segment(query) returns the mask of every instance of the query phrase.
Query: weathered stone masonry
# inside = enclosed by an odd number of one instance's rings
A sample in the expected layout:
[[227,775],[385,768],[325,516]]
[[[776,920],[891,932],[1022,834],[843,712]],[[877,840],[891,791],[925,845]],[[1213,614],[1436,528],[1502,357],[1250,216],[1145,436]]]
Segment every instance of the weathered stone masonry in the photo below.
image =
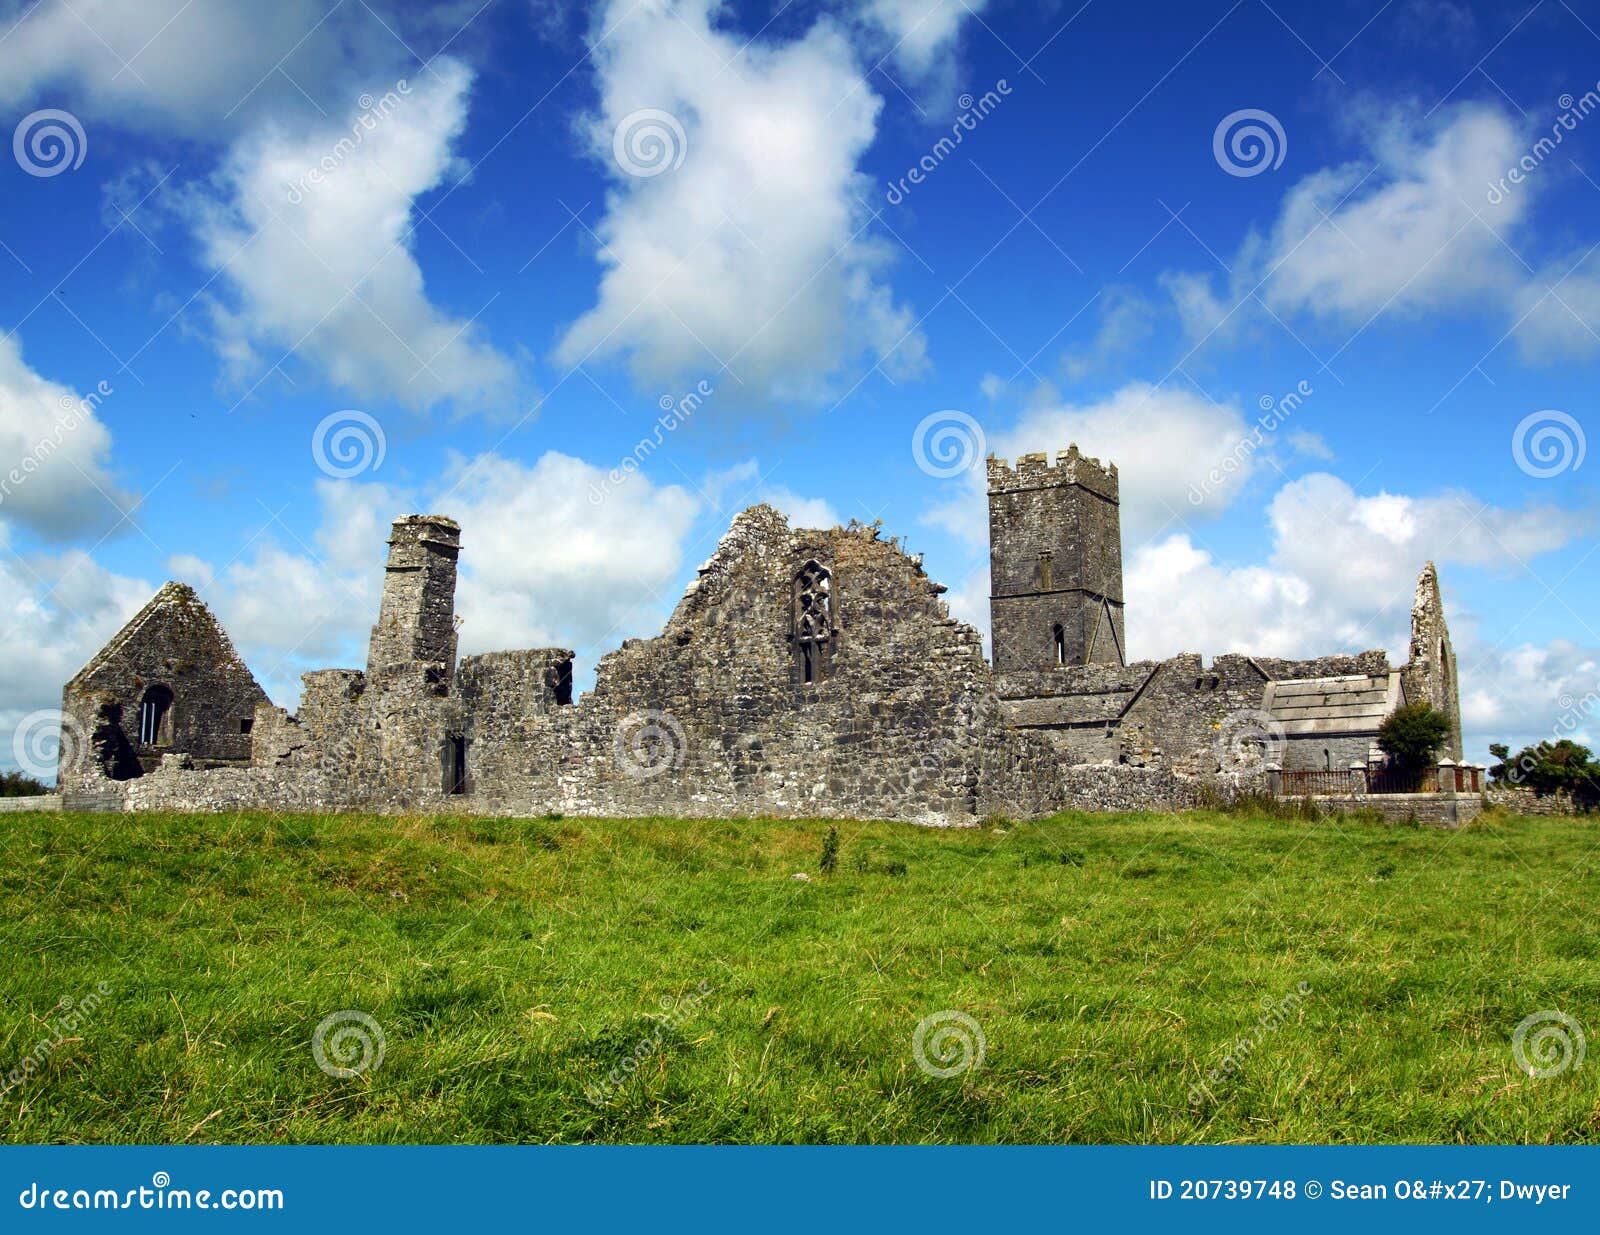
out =
[[[990,465],[995,667],[984,659],[979,632],[949,616],[940,585],[876,527],[794,529],[770,506],[740,513],[657,637],[628,641],[599,661],[594,690],[574,699],[572,650],[546,647],[457,657],[454,588],[463,530],[445,516],[411,515],[396,520],[366,668],[308,672],[296,715],[270,705],[198,597],[170,583],[66,689],[66,711],[99,735],[87,755],[61,770],[66,803],[138,809],[226,808],[434,810],[508,814],[885,817],[932,823],[971,823],[991,814],[1033,816],[1057,810],[1179,807],[1261,785],[1270,761],[1293,766],[1306,729],[1324,759],[1368,752],[1370,715],[1346,707],[1371,682],[1404,681],[1405,697],[1430,697],[1455,716],[1453,663],[1431,566],[1418,593],[1412,664],[1393,672],[1381,651],[1295,663],[1239,655],[1125,664],[1117,475],[1073,449],[1050,463],[1041,455]],[[160,726],[135,741],[128,725],[153,683],[171,694]],[[1282,722],[1268,704],[1287,682],[1291,703]]]

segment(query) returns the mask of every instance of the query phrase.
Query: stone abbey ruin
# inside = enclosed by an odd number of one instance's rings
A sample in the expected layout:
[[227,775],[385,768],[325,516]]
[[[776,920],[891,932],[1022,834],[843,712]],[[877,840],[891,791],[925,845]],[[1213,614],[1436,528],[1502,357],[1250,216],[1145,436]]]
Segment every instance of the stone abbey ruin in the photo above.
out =
[[441,810],[501,814],[870,817],[950,824],[1071,809],[1176,808],[1269,785],[1279,771],[1344,771],[1381,760],[1373,741],[1380,721],[1401,702],[1425,700],[1452,720],[1447,758],[1462,759],[1455,663],[1433,565],[1422,570],[1415,597],[1408,663],[1394,667],[1382,650],[1294,661],[1239,654],[1126,662],[1117,469],[1072,450],[988,462],[992,582],[992,665],[977,630],[948,616],[941,584],[875,527],[796,529],[768,505],[741,512],[656,638],[628,640],[599,661],[594,689],[574,699],[572,650],[545,647],[458,657],[454,597],[462,529],[448,517],[409,514],[393,523],[382,597],[365,668],[307,672],[297,714],[273,706],[210,612],[189,587],[169,582],[65,688],[60,784],[67,807],[109,809]]

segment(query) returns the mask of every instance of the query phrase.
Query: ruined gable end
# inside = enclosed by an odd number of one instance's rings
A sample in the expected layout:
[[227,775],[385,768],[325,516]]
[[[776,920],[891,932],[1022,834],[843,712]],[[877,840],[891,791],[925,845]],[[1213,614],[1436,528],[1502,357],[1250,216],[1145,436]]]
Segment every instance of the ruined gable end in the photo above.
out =
[[64,789],[97,774],[116,780],[132,779],[152,770],[164,755],[187,755],[199,766],[218,766],[249,761],[256,705],[269,701],[213,614],[188,585],[169,581],[64,688],[63,708],[89,739],[76,765],[60,770]]
[[1409,660],[1402,676],[1407,702],[1425,702],[1450,719],[1451,732],[1440,755],[1459,762],[1463,758],[1457,666],[1443,607],[1441,590],[1435,564],[1429,561],[1419,575],[1412,611]]

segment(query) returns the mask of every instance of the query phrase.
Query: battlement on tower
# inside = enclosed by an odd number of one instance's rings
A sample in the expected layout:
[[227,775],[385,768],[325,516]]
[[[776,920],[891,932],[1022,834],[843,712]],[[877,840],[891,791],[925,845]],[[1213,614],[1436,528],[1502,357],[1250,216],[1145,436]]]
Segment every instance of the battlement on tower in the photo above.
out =
[[1119,482],[1116,464],[1102,465],[1100,460],[1081,454],[1075,443],[1068,450],[1057,452],[1053,465],[1047,453],[1030,453],[1019,456],[1014,467],[1005,460],[991,455],[987,461],[987,479],[989,493],[1018,492],[1035,489],[1075,485],[1113,502],[1119,501]]

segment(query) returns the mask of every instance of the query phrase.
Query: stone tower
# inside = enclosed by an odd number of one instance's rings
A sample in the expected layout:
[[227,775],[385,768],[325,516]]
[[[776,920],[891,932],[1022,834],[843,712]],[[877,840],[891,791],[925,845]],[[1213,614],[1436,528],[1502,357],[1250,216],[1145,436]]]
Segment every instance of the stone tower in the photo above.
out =
[[1125,649],[1118,476],[1115,465],[1104,467],[1072,446],[1051,464],[1044,454],[1022,455],[1014,468],[992,456],[987,463],[991,553],[991,620],[995,669],[1043,669],[1058,665],[1125,664]]
[[1452,731],[1438,754],[1459,762],[1463,757],[1463,749],[1456,662],[1443,608],[1439,580],[1434,563],[1428,562],[1419,576],[1412,610],[1409,660],[1403,671],[1403,683],[1407,702],[1425,702],[1449,719]]
[[426,684],[439,694],[448,693],[455,667],[457,642],[453,609],[461,531],[456,521],[442,516],[410,515],[398,518],[393,523],[378,622],[372,630],[367,670],[368,681],[383,684],[420,672]]

